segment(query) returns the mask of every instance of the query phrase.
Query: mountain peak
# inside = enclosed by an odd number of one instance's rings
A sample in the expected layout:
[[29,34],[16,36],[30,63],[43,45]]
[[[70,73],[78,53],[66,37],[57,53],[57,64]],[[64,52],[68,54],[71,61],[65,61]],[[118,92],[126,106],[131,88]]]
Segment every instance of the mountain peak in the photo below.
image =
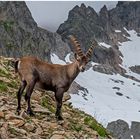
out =
[[100,16],[102,16],[102,15],[106,17],[107,17],[108,13],[108,11],[106,5],[104,5],[101,9],[99,13],[100,13]]
[[104,5],[101,9],[100,11],[108,11],[106,5]]
[[82,2],[81,7],[82,9],[86,9],[86,5],[83,3]]

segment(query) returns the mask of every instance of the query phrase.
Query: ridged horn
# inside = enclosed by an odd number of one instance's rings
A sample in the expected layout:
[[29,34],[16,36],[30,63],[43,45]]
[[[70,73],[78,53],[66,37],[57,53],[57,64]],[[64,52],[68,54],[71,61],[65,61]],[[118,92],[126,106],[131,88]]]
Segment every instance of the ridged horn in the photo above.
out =
[[76,39],[74,36],[70,35],[69,37],[75,48],[75,50],[79,57],[83,57],[84,55],[80,46],[80,44]]
[[87,59],[88,58],[91,58],[93,51],[93,50],[97,45],[97,43],[94,39],[91,45],[86,54]]

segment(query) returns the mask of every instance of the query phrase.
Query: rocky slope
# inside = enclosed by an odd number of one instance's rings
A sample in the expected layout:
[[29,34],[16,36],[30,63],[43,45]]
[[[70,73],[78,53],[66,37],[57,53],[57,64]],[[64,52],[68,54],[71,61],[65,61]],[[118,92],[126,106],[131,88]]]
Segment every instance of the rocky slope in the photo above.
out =
[[[98,14],[96,13],[92,7],[86,7],[83,3],[80,7],[76,6],[71,10],[67,21],[60,26],[56,33],[52,33],[38,27],[31,15],[29,10],[24,2],[0,2],[0,55],[13,57],[17,57],[25,55],[34,55],[40,58],[50,61],[50,54],[55,53],[59,58],[64,60],[64,58],[70,51],[68,44],[64,42],[69,34],[74,34],[78,39],[81,44],[83,50],[86,51],[94,38],[99,42],[99,46],[97,46],[91,59],[99,64],[93,66],[93,70],[96,71],[107,74],[119,73],[126,77],[139,82],[139,80],[130,75],[124,75],[125,69],[120,67],[123,56],[120,51],[119,44],[121,42],[129,40],[129,36],[127,30],[135,29],[139,37],[139,24],[140,18],[139,14],[140,10],[140,2],[118,2],[116,8],[108,11],[105,5]],[[40,91],[34,91],[32,99],[32,104],[36,113],[36,117],[28,117],[25,112],[26,104],[23,99],[22,104],[23,109],[20,116],[15,115],[16,105],[16,94],[19,84],[17,79],[11,71],[13,70],[9,65],[8,59],[1,57],[0,62],[0,101],[1,99],[0,108],[0,138],[97,138],[108,137],[107,133],[101,125],[98,125],[96,121],[90,116],[78,110],[73,109],[68,101],[64,102],[63,110],[64,122],[56,123],[54,115],[55,103],[53,98],[53,94],[49,92],[45,93]],[[114,137],[120,138],[120,130],[117,134],[118,129],[113,127],[117,124],[113,122],[110,130],[113,130]],[[78,84],[74,84],[73,88],[70,93],[76,92],[80,89],[86,90]],[[134,65],[129,69],[138,74],[140,73],[140,69],[139,65]],[[130,139],[130,133],[127,125],[125,133],[129,133],[129,137]],[[132,135],[138,138],[137,131]],[[123,96],[123,93],[117,92],[119,96]],[[136,123],[134,129],[140,128]],[[70,99],[67,95],[65,100]],[[124,127],[124,123],[121,122]],[[63,42],[61,39],[62,36]]]
[[26,104],[23,98],[22,103],[22,110],[20,116],[16,115],[16,105],[17,107],[16,93],[18,89],[19,83],[19,79],[18,81],[17,75],[15,75],[13,67],[11,67],[11,59],[9,58],[0,57],[0,113],[0,137],[1,139],[6,138],[36,138],[36,139],[41,138],[45,138],[43,139],[50,138],[54,139],[57,138],[57,139],[64,138],[83,138],[81,139],[88,138],[111,138],[106,130],[102,125],[98,124],[96,120],[92,117],[86,114],[85,113],[73,108],[68,100],[70,99],[70,95],[66,93],[65,94],[63,102],[63,109],[62,107],[63,113],[64,121],[57,122],[55,118],[55,102],[53,93],[49,92],[44,92],[35,90],[33,93],[31,103],[32,101],[32,106],[35,113],[35,117],[29,117],[25,112],[26,108]]
[[70,51],[68,45],[62,41],[60,36],[56,33],[52,33],[46,30],[42,29],[38,27],[25,3],[25,2],[8,2],[1,1],[0,4],[0,55],[14,57],[18,57],[26,55],[34,55],[39,57],[40,58],[50,61],[50,56],[51,52],[53,52],[58,55],[62,60],[66,54]]

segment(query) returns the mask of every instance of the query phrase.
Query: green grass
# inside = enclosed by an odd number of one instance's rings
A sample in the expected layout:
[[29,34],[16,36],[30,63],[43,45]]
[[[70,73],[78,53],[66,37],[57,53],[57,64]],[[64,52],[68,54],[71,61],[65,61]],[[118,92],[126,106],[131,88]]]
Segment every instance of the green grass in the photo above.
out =
[[14,81],[9,82],[11,83],[7,83],[8,86],[12,88],[18,88],[18,86],[16,82]]
[[41,100],[41,105],[44,107],[48,108],[49,111],[53,113],[55,113],[55,109],[53,105],[52,105],[47,97],[43,97]]
[[0,76],[3,77],[9,77],[10,75],[6,70],[0,69]]
[[106,130],[102,125],[98,124],[96,120],[95,120],[91,117],[85,117],[84,122],[84,123],[94,130],[98,132],[98,134],[102,137],[107,137],[109,135]]
[[79,132],[82,130],[82,125],[78,124],[71,124],[71,129],[76,131]]
[[30,117],[26,119],[26,123],[32,123],[32,119]]
[[9,127],[9,130],[12,134],[17,135],[18,134],[14,128]]
[[7,84],[4,82],[0,80],[0,92],[7,92],[8,88],[7,89]]

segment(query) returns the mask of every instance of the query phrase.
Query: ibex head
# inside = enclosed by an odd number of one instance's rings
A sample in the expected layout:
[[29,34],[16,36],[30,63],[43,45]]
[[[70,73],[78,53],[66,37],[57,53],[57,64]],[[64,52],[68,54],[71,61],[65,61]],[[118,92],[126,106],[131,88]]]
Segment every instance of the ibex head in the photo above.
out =
[[86,64],[89,62],[93,52],[93,49],[97,46],[97,42],[94,40],[91,45],[87,52],[85,53],[87,54],[84,54],[81,48],[79,43],[74,36],[70,35],[72,36],[69,36],[71,41],[73,44],[75,48],[75,58],[77,62],[77,64],[79,68],[80,72],[84,72]]

